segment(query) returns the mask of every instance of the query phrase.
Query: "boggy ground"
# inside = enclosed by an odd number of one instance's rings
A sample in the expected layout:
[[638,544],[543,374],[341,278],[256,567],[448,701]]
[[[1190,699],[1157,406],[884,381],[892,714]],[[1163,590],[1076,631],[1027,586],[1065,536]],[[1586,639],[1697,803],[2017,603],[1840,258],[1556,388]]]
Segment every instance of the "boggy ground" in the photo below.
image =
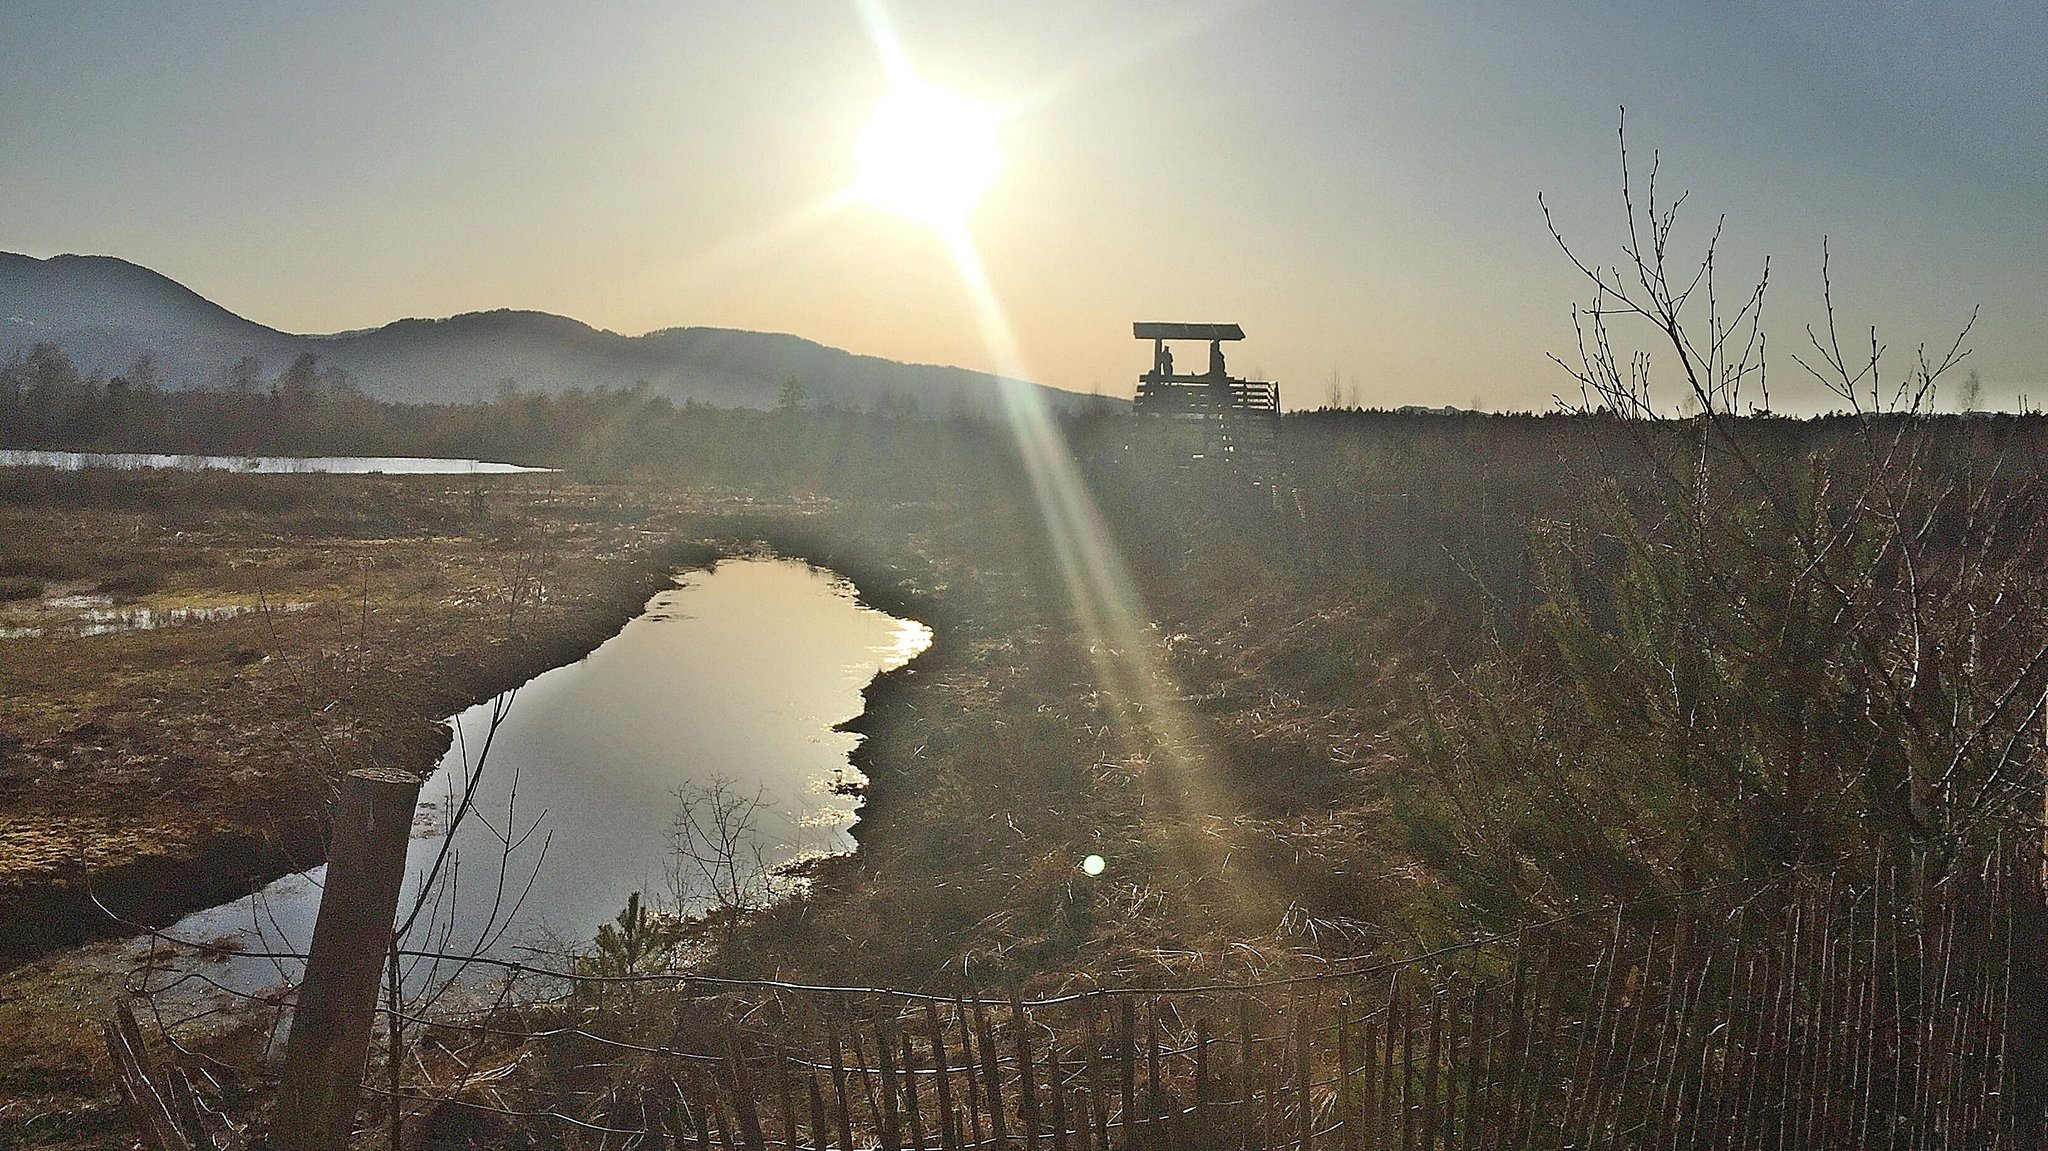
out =
[[[690,529],[728,546],[756,538],[849,575],[868,602],[934,626],[933,648],[870,686],[856,761],[869,779],[854,854],[818,862],[797,895],[715,933],[712,954],[690,952],[700,973],[798,982],[1000,994],[1010,984],[1044,996],[1091,985],[1172,985],[1306,972],[1375,949],[1405,950],[1427,934],[1431,886],[1388,825],[1383,777],[1413,699],[1413,650],[1430,621],[1353,588],[1308,595],[1248,569],[1229,579],[1205,567],[1200,586],[1142,570],[1132,627],[1113,637],[1082,625],[1063,575],[1043,545],[1035,506],[1001,502],[968,508],[907,505],[846,509],[801,520],[714,519]],[[592,1122],[634,1122],[586,1105],[663,1083],[673,1067],[559,1035],[562,1028],[593,1030],[646,1047],[714,1043],[700,994],[642,987],[615,996],[602,991],[510,1010],[484,1036],[457,1027],[427,1043],[416,1081],[426,1097],[464,1073],[440,1052],[461,1048],[464,1065],[504,1067],[471,1107],[417,1107],[411,1127],[433,1146],[492,1145],[522,1132],[546,1145],[569,1128],[545,1120],[504,1118],[494,1107],[540,1114],[564,1108]],[[778,1011],[824,1010],[826,1000],[776,997]],[[557,1034],[522,1049],[511,1036],[527,1030]],[[1090,854],[1107,861],[1099,876],[1080,867]]]
[[[0,705],[0,966],[118,927],[90,911],[88,885],[112,908],[147,920],[204,905],[321,855],[317,816],[333,779],[359,766],[430,766],[447,746],[439,718],[585,652],[615,631],[676,568],[702,558],[658,528],[660,513],[626,493],[576,487],[544,477],[493,477],[478,506],[468,479],[405,477],[55,474],[22,472],[0,482],[0,575],[41,589],[0,607]],[[194,609],[230,609],[242,614],[80,636],[79,630],[114,615]]]
[[[727,974],[954,991],[1021,980],[1048,994],[1076,983],[1152,982],[1271,974],[1366,950],[1394,939],[1427,887],[1387,834],[1378,769],[1396,752],[1395,731],[1412,716],[1415,632],[1428,624],[1353,588],[1318,595],[1262,583],[1255,571],[1195,594],[1184,583],[1141,578],[1133,631],[1114,640],[1088,632],[1070,609],[1070,591],[1040,540],[1032,505],[981,507],[968,514],[912,506],[742,529],[849,575],[869,602],[934,626],[933,649],[870,687],[855,760],[870,780],[853,855],[823,862],[806,892],[746,921],[710,965]],[[1095,878],[1078,865],[1098,853],[1108,866]]]
[[[1352,592],[1318,605],[1258,584],[1148,585],[1145,601],[1175,605],[1171,616],[1134,604],[1136,630],[1112,639],[1081,628],[1032,503],[762,506],[675,491],[577,485],[544,477],[492,482],[479,516],[467,480],[352,477],[49,477],[2,490],[0,572],[50,584],[44,595],[87,594],[113,580],[135,605],[311,604],[149,632],[4,640],[5,873],[16,890],[79,908],[86,859],[102,893],[115,873],[136,876],[110,903],[159,918],[238,892],[318,852],[317,812],[330,774],[371,762],[429,766],[446,744],[437,719],[601,643],[679,566],[760,545],[841,571],[872,605],[932,624],[934,648],[870,687],[858,762],[870,779],[853,855],[817,864],[803,894],[741,925],[710,964],[729,973],[954,989],[1024,979],[1040,986],[1270,973],[1373,947],[1414,877],[1380,842],[1373,779],[1402,689],[1390,617]],[[0,980],[0,1127],[18,1126],[44,1145],[92,1145],[119,1132],[96,1030],[118,988],[107,968],[45,960]],[[1289,655],[1307,645],[1344,647],[1345,684],[1303,682]],[[1099,878],[1078,869],[1090,853],[1109,861]],[[104,927],[83,919],[72,938]]]
[[[714,499],[579,485],[554,477],[409,477],[16,471],[0,471],[0,575],[10,594],[0,613],[0,803],[0,1079],[0,1129],[106,1138],[114,1128],[96,1031],[120,985],[107,966],[34,960],[96,936],[126,933],[92,898],[126,917],[156,923],[227,898],[322,857],[322,806],[337,775],[369,765],[430,769],[448,744],[441,718],[587,652],[611,635],[679,570],[711,557],[671,529],[676,518]],[[82,636],[118,616],[186,608],[249,610]]]

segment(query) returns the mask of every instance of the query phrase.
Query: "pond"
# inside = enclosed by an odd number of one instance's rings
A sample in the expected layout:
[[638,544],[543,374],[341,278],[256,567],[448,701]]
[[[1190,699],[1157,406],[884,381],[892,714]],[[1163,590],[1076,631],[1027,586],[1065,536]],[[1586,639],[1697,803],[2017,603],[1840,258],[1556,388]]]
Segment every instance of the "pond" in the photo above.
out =
[[[487,748],[469,813],[454,826],[451,860],[429,892],[409,947],[466,951],[475,946],[512,959],[585,946],[637,891],[656,904],[700,911],[707,899],[701,884],[672,885],[672,834],[684,795],[699,798],[721,780],[727,795],[761,800],[737,878],[752,881],[753,849],[771,869],[813,854],[849,851],[861,778],[848,760],[860,737],[835,727],[861,713],[863,689],[878,673],[905,665],[932,642],[929,627],[863,606],[847,582],[828,572],[786,560],[742,559],[683,576],[613,637],[579,662],[551,670],[454,718],[455,743],[421,794],[401,908],[411,906],[445,841],[468,774]],[[248,951],[303,951],[310,941],[324,867],[281,879],[250,897],[193,914],[169,929],[174,937],[197,940],[233,939]],[[240,957],[201,965],[207,978],[246,991],[297,976],[289,965]]]
[[70,470],[90,468],[220,470],[260,474],[318,473],[420,475],[470,474],[505,474],[546,472],[550,469],[466,459],[407,457],[294,457],[93,453],[0,449],[0,467],[34,466]]
[[[265,611],[297,613],[314,607],[309,601],[290,601],[282,604],[234,603],[174,608],[113,607],[112,596],[97,594],[75,594],[48,598],[14,610],[0,608],[0,639],[35,638],[53,634],[84,638],[135,631],[148,631],[187,624],[216,622]],[[24,619],[35,621],[27,624],[5,622]]]

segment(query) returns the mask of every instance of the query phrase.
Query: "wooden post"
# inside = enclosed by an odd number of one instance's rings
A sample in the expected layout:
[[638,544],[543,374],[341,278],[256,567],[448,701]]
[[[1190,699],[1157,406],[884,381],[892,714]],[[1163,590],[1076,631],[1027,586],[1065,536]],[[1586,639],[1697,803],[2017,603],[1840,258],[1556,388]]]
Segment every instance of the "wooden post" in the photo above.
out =
[[363,768],[345,776],[335,807],[325,882],[308,959],[287,1043],[283,1080],[269,1144],[306,1151],[339,1151],[347,1146],[356,1114],[359,1089],[367,1058],[383,964],[391,938],[421,777],[403,772]]

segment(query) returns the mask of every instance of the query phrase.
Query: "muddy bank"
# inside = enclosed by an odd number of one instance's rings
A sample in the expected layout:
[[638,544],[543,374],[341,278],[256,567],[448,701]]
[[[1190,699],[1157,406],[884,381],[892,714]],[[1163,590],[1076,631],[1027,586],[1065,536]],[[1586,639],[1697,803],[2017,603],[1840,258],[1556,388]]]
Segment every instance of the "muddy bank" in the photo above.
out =
[[449,746],[445,717],[585,655],[617,632],[675,573],[714,561],[714,549],[650,529],[664,517],[608,515],[622,522],[593,525],[589,503],[549,491],[550,508],[536,501],[521,528],[556,552],[536,567],[534,602],[513,612],[487,594],[507,551],[501,540],[437,538],[295,538],[260,517],[194,548],[177,532],[150,556],[125,548],[118,563],[158,562],[184,584],[223,584],[254,562],[285,572],[322,565],[373,571],[384,585],[421,564],[434,567],[427,595],[383,595],[373,582],[357,604],[336,595],[287,621],[249,618],[127,636],[4,640],[9,702],[0,721],[0,971],[90,939],[130,931],[94,906],[94,896],[125,919],[155,925],[237,896],[324,856],[325,780],[365,765],[429,771]]
[[[295,789],[293,809],[275,812],[254,804],[237,825],[197,838],[192,850],[167,855],[145,855],[52,877],[54,882],[0,894],[0,971],[93,938],[132,934],[132,929],[96,908],[93,897],[126,921],[161,927],[192,911],[236,898],[290,872],[324,859],[326,814],[311,789]],[[420,734],[398,742],[399,753],[349,756],[334,765],[339,774],[367,765],[429,772],[447,751],[451,735],[439,721],[553,668],[577,661],[618,632],[676,572],[710,563],[717,553],[697,545],[663,546],[625,566],[597,602],[535,634],[496,640],[481,649],[442,651],[421,658],[416,676],[430,688],[405,701],[406,711],[377,716],[383,725]]]

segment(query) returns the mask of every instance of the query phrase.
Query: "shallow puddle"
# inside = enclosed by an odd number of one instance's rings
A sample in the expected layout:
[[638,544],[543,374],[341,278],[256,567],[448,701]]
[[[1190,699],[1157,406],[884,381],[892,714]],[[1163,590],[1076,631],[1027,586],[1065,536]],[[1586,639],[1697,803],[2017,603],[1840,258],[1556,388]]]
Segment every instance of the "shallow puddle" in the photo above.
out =
[[[586,944],[637,890],[655,904],[697,910],[709,901],[703,883],[671,848],[682,793],[700,799],[720,779],[729,798],[760,801],[735,879],[756,880],[752,859],[773,868],[811,854],[849,851],[861,779],[848,762],[859,737],[834,728],[862,711],[862,689],[879,673],[908,663],[932,641],[929,628],[860,605],[847,582],[825,571],[782,560],[733,560],[685,577],[591,655],[455,717],[455,744],[421,795],[402,905],[425,904],[409,947],[465,952],[474,948],[513,958]],[[171,929],[173,936],[201,941],[232,937],[247,951],[303,951],[310,940],[324,867],[277,881],[256,895],[189,916]],[[241,989],[272,985],[296,975],[291,965],[244,957],[222,963],[179,960],[179,966]],[[465,778],[481,756],[484,763],[466,815],[455,825],[450,859],[422,898],[422,880],[447,842]]]
[[550,471],[546,469],[468,459],[401,457],[297,457],[182,455],[135,453],[93,453],[0,449],[0,467],[49,467],[67,471],[87,468],[221,470],[261,474],[289,474],[293,473],[426,475],[441,474],[506,474]]

